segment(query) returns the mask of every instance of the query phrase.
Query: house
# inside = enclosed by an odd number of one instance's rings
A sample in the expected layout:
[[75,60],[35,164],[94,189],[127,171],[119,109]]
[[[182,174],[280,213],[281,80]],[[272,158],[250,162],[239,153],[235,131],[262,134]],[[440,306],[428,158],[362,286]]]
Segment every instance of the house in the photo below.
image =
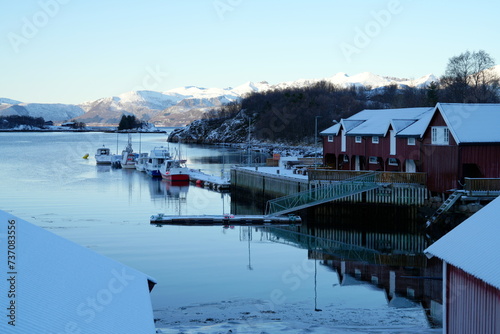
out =
[[319,133],[323,136],[324,164],[340,170],[373,170],[403,172],[423,172],[427,174],[427,186],[430,191],[441,193],[461,187],[466,177],[477,178],[500,178],[500,132],[497,128],[500,123],[500,104],[451,104],[439,103],[433,108],[416,108],[364,110]]
[[500,248],[497,237],[500,233],[500,198],[497,198],[433,244],[424,251],[428,257],[437,257],[443,261],[443,324],[444,332],[456,334],[463,333],[500,333]]
[[402,108],[400,109],[388,109],[364,110],[346,119],[342,119],[339,123],[319,133],[323,136],[323,147],[325,164],[341,170],[372,170],[416,172],[420,157],[420,149],[416,141],[421,138],[425,130],[425,123],[429,121],[434,108]]
[[434,191],[443,192],[452,189],[460,188],[465,182],[465,177],[476,178],[500,178],[500,132],[498,126],[500,122],[500,104],[450,104],[438,103],[422,140],[422,170],[427,173],[428,188]]
[[3,310],[0,333],[155,333],[150,293],[155,283],[153,279],[138,271],[103,256],[5,212],[0,211],[0,258],[2,262],[0,286],[0,304]]

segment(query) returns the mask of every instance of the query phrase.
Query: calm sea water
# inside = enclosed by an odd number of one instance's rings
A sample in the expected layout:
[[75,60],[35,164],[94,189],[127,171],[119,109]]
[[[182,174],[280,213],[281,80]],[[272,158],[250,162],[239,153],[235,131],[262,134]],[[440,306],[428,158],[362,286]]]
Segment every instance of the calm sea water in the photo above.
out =
[[[156,213],[179,214],[221,214],[230,210],[231,196],[191,186],[173,186],[164,181],[156,180],[134,170],[115,169],[105,166],[95,166],[94,151],[103,144],[119,152],[126,146],[127,136],[103,133],[0,133],[0,208],[84,246],[148,274],[158,282],[151,295],[154,309],[240,298],[270,299],[276,291],[281,291],[280,300],[286,303],[302,301],[312,307],[323,307],[336,301],[342,302],[346,308],[388,307],[384,292],[366,285],[358,285],[339,290],[339,276],[326,266],[317,265],[305,249],[282,242],[270,231],[241,227],[226,229],[219,227],[157,227],[149,225],[149,217]],[[189,166],[217,174],[242,158],[240,152],[221,148],[180,145],[182,155],[188,158]],[[134,151],[150,151],[154,146],[167,145],[165,134],[132,134]],[[81,157],[90,153],[90,158],[86,160]],[[172,144],[172,150],[180,147]]]

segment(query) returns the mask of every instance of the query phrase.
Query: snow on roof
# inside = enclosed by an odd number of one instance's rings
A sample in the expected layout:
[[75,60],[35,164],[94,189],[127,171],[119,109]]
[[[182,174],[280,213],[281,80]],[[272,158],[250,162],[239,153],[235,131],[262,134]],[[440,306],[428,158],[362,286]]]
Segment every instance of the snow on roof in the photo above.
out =
[[498,236],[500,233],[500,196],[451,231],[433,244],[424,251],[429,256],[435,256],[499,289],[500,289],[500,245],[498,241]]
[[457,143],[483,143],[500,142],[500,132],[497,127],[500,123],[500,104],[464,104],[442,103],[438,103],[436,107],[440,111]]
[[150,279],[144,274],[67,240],[41,228],[0,210],[0,258],[2,262],[0,286],[0,304],[3,310],[3,320],[0,324],[0,332],[4,333],[15,327],[17,333],[153,333],[155,329],[148,284]]
[[348,118],[350,119],[341,119],[341,123],[344,128],[347,132],[358,126],[364,122],[366,120],[362,119],[354,119]]
[[407,119],[409,120],[401,119],[393,119],[391,122],[392,127],[397,133],[401,131],[417,121],[416,119]]
[[415,120],[417,120],[431,112],[435,108],[423,107],[417,108],[382,109],[366,109],[348,118],[349,121],[359,120],[363,120],[365,121],[352,128],[347,130],[347,135],[356,136],[354,135],[368,136],[372,135],[385,136],[389,128],[389,126],[393,120],[397,120],[398,126],[399,128],[401,126],[403,121],[406,120],[409,125],[409,121],[416,123]]
[[320,132],[320,135],[338,135],[339,129],[340,131],[341,124],[339,123],[336,124]]
[[398,132],[397,135],[399,137],[419,137],[421,138],[424,134],[434,114],[435,108],[427,108],[427,110],[420,114],[416,122],[413,122],[412,124]]

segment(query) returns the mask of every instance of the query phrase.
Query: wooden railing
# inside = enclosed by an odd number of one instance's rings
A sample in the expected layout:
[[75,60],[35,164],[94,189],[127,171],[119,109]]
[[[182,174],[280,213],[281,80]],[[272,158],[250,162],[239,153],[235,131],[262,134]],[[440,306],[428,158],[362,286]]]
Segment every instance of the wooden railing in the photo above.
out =
[[465,184],[464,189],[467,191],[469,195],[473,195],[475,193],[480,193],[484,195],[488,195],[492,194],[497,195],[500,193],[500,178],[471,178],[465,177]]
[[[368,173],[372,171],[345,171],[339,170],[317,169],[308,169],[309,181],[342,181]],[[377,178],[376,182],[385,183],[396,183],[413,184],[426,185],[426,173],[416,173],[394,172],[379,172]]]

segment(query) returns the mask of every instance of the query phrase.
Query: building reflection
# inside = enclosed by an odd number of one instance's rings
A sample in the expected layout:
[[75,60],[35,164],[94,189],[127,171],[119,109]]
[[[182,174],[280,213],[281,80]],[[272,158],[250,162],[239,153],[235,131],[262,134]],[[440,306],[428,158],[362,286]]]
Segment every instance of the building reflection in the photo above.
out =
[[384,291],[389,307],[414,307],[421,304],[426,313],[430,324],[434,327],[442,327],[442,265],[440,261],[434,258],[429,260],[422,252],[427,246],[427,241],[425,235],[405,233],[370,232],[332,228],[316,228],[303,225],[298,227],[269,227],[256,228],[254,232],[264,235],[266,239],[272,242],[289,245],[307,250],[309,259],[317,261],[322,266],[327,267],[336,274],[341,286],[357,284],[370,284]]

